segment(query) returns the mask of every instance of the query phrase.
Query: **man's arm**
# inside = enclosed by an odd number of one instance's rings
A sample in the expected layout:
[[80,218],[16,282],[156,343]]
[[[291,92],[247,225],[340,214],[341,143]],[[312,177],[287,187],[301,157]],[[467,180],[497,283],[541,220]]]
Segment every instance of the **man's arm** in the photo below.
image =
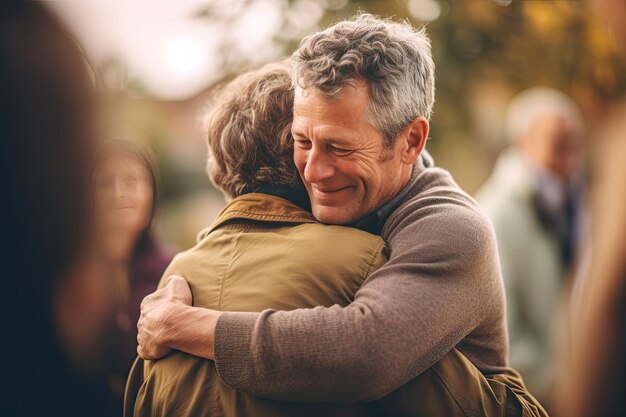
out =
[[[282,312],[268,310],[261,313],[223,313],[218,318],[213,311],[203,318],[198,312],[185,313],[192,324],[181,324],[185,309],[172,309],[168,329],[189,329],[196,326],[198,334],[165,332],[162,340],[176,343],[175,348],[210,358],[211,333],[215,325],[214,357],[220,377],[229,387],[258,396],[283,400],[351,402],[376,399],[401,386],[435,363],[478,326],[485,310],[494,307],[487,299],[499,291],[487,287],[499,284],[498,266],[493,234],[485,218],[473,209],[460,205],[449,205],[439,210],[417,210],[401,223],[390,235],[388,241],[391,251],[390,261],[369,278],[357,293],[354,302],[346,307],[316,308]],[[188,349],[196,343],[202,344],[200,334],[204,334],[205,349]]]

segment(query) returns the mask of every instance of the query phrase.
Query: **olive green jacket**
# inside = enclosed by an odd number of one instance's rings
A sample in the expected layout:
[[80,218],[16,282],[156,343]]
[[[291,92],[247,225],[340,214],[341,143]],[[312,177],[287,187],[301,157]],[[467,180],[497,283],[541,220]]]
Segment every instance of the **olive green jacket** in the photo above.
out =
[[[301,308],[349,304],[365,279],[386,261],[384,241],[379,237],[353,228],[321,225],[311,214],[286,200],[266,194],[252,193],[237,197],[222,211],[213,225],[200,235],[199,242],[195,247],[176,256],[163,275],[160,287],[168,276],[175,274],[186,278],[192,290],[194,306],[229,311],[291,310]],[[147,416],[332,416],[367,415],[363,404],[345,405],[324,403],[308,404],[267,400],[234,391],[221,382],[213,362],[175,351],[158,361],[136,361],[128,380],[124,415]]]

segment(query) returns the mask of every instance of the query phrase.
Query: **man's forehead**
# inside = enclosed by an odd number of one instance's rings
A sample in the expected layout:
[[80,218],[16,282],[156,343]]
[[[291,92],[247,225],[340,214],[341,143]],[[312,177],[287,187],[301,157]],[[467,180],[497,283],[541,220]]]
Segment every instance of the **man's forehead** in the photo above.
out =
[[294,118],[299,116],[329,118],[335,118],[338,116],[349,119],[354,118],[361,120],[363,115],[368,114],[370,104],[368,90],[361,87],[345,86],[340,92],[332,96],[315,87],[304,88],[300,87],[296,88],[294,99]]
[[330,97],[322,91],[316,88],[299,88],[295,94],[292,133],[297,136],[328,141],[338,145],[345,145],[349,142],[354,144],[359,143],[362,147],[378,146],[383,143],[383,137],[379,130],[372,122],[370,116],[369,97],[368,90],[363,83],[346,87],[337,97]]

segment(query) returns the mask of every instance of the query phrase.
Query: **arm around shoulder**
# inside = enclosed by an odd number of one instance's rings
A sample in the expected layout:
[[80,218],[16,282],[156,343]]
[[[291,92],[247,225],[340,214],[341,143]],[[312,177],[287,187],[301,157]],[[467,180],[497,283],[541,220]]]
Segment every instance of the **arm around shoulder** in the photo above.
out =
[[233,388],[259,396],[283,400],[351,402],[376,399],[401,386],[432,365],[456,345],[480,322],[485,274],[498,274],[494,239],[488,220],[474,211],[470,214],[445,218],[433,218],[427,213],[416,213],[417,218],[403,225],[389,240],[391,252],[390,261],[368,278],[356,295],[355,301],[346,307],[303,309],[287,312],[265,311],[261,313],[224,313],[217,323],[215,345],[216,365],[224,382]]

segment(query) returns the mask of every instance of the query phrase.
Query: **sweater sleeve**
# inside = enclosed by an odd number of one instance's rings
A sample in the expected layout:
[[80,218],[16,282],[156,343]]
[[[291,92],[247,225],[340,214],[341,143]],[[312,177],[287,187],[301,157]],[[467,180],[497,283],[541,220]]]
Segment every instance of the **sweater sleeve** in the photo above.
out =
[[363,400],[374,400],[398,388],[438,361],[480,323],[485,298],[493,293],[486,287],[498,271],[494,233],[485,217],[471,206],[451,205],[440,209],[427,208],[412,210],[386,235],[391,257],[389,262],[369,277],[357,293],[354,302],[345,307],[302,309],[287,312],[267,310],[261,313],[224,313],[217,324],[215,338],[215,358],[217,370],[224,383],[235,389],[266,398],[310,402],[327,401],[348,403]]

